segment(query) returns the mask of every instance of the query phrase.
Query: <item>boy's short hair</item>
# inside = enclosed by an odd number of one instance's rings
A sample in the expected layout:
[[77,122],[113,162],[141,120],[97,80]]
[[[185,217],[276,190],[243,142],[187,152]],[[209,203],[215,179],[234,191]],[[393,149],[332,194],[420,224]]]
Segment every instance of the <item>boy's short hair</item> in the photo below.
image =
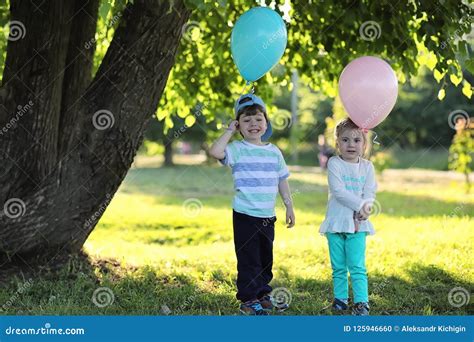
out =
[[255,105],[248,106],[243,108],[238,112],[236,120],[238,121],[242,115],[251,116],[255,115],[259,112],[261,112],[264,116],[267,122],[268,122],[268,119],[267,114],[262,106],[261,106],[257,104],[253,104]]
[[235,115],[236,120],[238,121],[241,115],[246,114],[244,115],[249,116],[256,115],[258,111],[264,114],[265,120],[266,118],[267,123],[269,122],[266,111],[266,106],[262,99],[256,95],[252,93],[248,93],[240,96],[236,102],[234,107]]
[[[261,112],[264,116],[268,123],[268,119],[266,111],[264,107],[258,104],[254,104],[247,106],[241,108],[237,113],[236,120],[238,121],[243,114],[247,116],[252,116],[257,114],[257,112]],[[242,104],[253,100],[249,97],[242,97],[238,102],[238,104]]]

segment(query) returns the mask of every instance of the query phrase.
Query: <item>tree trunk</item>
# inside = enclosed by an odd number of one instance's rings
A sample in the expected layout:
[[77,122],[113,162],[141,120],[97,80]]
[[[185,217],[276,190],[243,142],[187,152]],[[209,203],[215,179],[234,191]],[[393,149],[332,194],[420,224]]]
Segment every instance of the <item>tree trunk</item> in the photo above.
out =
[[22,22],[27,32],[21,40],[9,40],[0,97],[0,154],[2,158],[0,200],[4,210],[0,212],[0,265],[7,263],[15,256],[28,260],[65,254],[78,251],[94,228],[125,176],[141,143],[146,125],[156,109],[167,80],[179,43],[182,27],[191,15],[182,2],[136,0],[123,11],[120,24],[95,77],[91,80],[93,50],[93,46],[99,0],[27,0],[11,0],[11,19]]
[[164,139],[168,141],[166,142],[164,142],[164,166],[172,166],[174,165],[173,158],[173,144],[172,140]]
[[206,157],[205,163],[206,165],[210,165],[215,164],[216,160],[211,156],[209,151],[210,149],[210,147],[208,143],[207,142],[203,142],[201,145],[201,149],[204,150]]

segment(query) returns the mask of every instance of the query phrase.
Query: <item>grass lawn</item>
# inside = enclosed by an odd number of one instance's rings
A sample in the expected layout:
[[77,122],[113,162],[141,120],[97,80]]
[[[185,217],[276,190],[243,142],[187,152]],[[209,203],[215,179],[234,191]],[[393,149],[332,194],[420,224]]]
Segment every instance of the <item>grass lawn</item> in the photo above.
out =
[[[236,263],[232,239],[231,204],[233,188],[230,170],[216,166],[183,165],[171,168],[158,168],[146,159],[137,161],[138,166],[132,169],[84,247],[89,259],[75,258],[61,272],[45,273],[38,277],[10,279],[0,290],[0,310],[5,314],[37,314],[172,315],[235,315],[239,304],[235,298]],[[378,177],[380,211],[372,220],[378,234],[368,237],[367,260],[371,315],[465,315],[474,313],[472,301],[459,307],[449,304],[448,295],[453,288],[460,287],[471,293],[474,281],[472,248],[474,235],[474,195],[465,195],[461,175],[446,172],[422,170],[388,170]],[[290,308],[284,315],[319,315],[332,314],[328,308],[332,300],[332,282],[326,239],[317,232],[324,215],[327,198],[326,175],[317,168],[292,166],[290,181],[295,203],[297,226],[290,230],[284,226],[284,206],[278,201],[274,263],[274,287],[286,287],[292,298]],[[454,296],[455,304],[462,300],[462,294]]]
[[[389,147],[382,150],[386,155],[390,157],[390,168],[397,169],[405,169],[412,168],[444,171],[448,170],[448,149],[441,146],[435,147],[430,147],[414,149],[408,148],[402,148],[396,145]],[[306,143],[299,146],[299,154],[298,165],[311,166],[319,166],[317,156],[318,152],[318,148],[316,144],[310,144]],[[287,162],[291,164],[292,160],[291,156],[292,154],[291,150],[288,146],[284,152]]]

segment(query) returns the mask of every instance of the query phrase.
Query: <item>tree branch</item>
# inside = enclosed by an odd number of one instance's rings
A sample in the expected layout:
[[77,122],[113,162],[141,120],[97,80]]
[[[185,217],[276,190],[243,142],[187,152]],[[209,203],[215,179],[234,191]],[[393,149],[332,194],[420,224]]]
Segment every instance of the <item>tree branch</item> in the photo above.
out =
[[69,150],[69,141],[75,125],[77,122],[77,112],[79,101],[84,92],[91,81],[92,75],[93,59],[96,45],[95,38],[98,14],[99,0],[76,0],[75,3],[74,13],[77,13],[72,22],[72,29],[67,51],[66,66],[62,91],[61,114],[59,125],[58,152],[59,159],[63,158]]

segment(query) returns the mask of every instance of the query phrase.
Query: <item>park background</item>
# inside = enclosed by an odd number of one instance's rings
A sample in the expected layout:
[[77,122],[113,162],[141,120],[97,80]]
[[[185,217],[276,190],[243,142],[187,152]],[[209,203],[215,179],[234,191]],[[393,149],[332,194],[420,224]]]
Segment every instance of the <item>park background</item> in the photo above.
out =
[[[371,313],[382,315],[464,315],[474,313],[470,297],[474,280],[472,256],[474,197],[470,188],[473,164],[472,115],[473,54],[472,5],[459,1],[414,2],[416,10],[407,11],[408,2],[324,1],[317,5],[304,2],[190,1],[185,4],[193,10],[189,18],[179,29],[181,39],[165,89],[132,165],[118,191],[97,206],[90,222],[100,219],[79,253],[71,254],[63,263],[33,262],[18,254],[22,264],[5,262],[1,266],[12,271],[2,278],[0,293],[0,311],[5,314],[73,314],[232,315],[238,313],[235,295],[236,263],[232,239],[231,203],[233,195],[232,173],[207,156],[207,150],[232,118],[232,104],[238,95],[250,89],[238,74],[230,56],[229,39],[233,23],[245,10],[258,5],[268,5],[283,15],[289,34],[289,45],[281,63],[254,85],[254,91],[266,101],[275,133],[271,139],[283,152],[291,171],[290,184],[293,194],[297,225],[292,230],[284,226],[284,205],[278,201],[273,287],[284,288],[292,303],[285,315],[311,315],[330,314],[332,281],[326,239],[317,232],[325,214],[327,198],[326,173],[318,163],[318,139],[322,136],[334,147],[333,128],[346,115],[337,94],[337,76],[348,61],[363,55],[379,55],[393,65],[399,81],[399,98],[388,119],[374,129],[378,143],[371,145],[367,156],[375,165],[379,184],[376,211],[372,219],[377,234],[368,238],[367,259]],[[94,45],[92,75],[97,72],[122,18],[138,1],[99,1],[97,25],[93,41],[83,42],[87,51]],[[0,65],[4,67],[8,40],[9,2],[4,0],[0,11],[4,33],[0,40]],[[443,54],[453,48],[453,56]],[[170,12],[175,3],[169,2]]]

